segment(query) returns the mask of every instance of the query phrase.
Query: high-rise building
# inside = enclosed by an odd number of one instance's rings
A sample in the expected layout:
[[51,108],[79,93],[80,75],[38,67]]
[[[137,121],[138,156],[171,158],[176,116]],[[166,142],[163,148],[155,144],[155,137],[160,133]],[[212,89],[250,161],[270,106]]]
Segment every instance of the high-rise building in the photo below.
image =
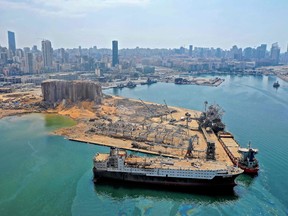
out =
[[287,50],[283,55],[282,61],[284,64],[288,64],[288,44],[287,46]]
[[217,48],[215,53],[215,57],[220,58],[222,57],[222,52],[221,48]]
[[33,73],[33,54],[31,52],[27,52],[26,54],[25,52],[25,73]]
[[78,48],[78,52],[80,57],[82,56],[82,49],[80,45]]
[[263,59],[266,57],[267,44],[261,44],[261,46],[257,47],[256,52],[256,57],[258,60]]
[[47,40],[43,40],[42,43],[42,51],[44,66],[44,68],[49,70],[49,69],[53,68],[52,67],[53,51],[51,43],[51,41]]
[[36,53],[38,51],[37,46],[38,45],[33,45],[32,50],[33,53]]
[[112,66],[115,67],[118,63],[119,65],[118,50],[118,41],[112,41]]
[[16,46],[15,37],[15,33],[10,31],[8,31],[8,47],[11,52],[12,50],[13,55],[15,55],[16,51]]
[[181,46],[179,49],[179,54],[183,55],[184,53],[185,55],[185,48]]
[[230,54],[233,59],[240,60],[242,59],[242,49],[237,47],[235,44],[230,50]]
[[30,52],[30,48],[28,47],[24,47],[23,49],[24,53],[29,53]]
[[271,52],[270,56],[273,63],[273,64],[277,65],[279,64],[280,50],[280,46],[279,48],[278,43],[273,43],[271,48]]
[[0,55],[0,63],[5,64],[7,63],[8,57],[7,52],[1,52]]
[[16,56],[20,57],[18,58],[23,58],[24,57],[24,53],[22,49],[16,49]]
[[244,49],[243,55],[245,59],[245,60],[249,60],[252,59],[253,55],[253,49],[250,47],[248,47]]
[[189,56],[192,56],[193,49],[193,45],[189,45]]
[[65,61],[65,49],[64,48],[60,48],[60,59],[61,63],[64,63]]

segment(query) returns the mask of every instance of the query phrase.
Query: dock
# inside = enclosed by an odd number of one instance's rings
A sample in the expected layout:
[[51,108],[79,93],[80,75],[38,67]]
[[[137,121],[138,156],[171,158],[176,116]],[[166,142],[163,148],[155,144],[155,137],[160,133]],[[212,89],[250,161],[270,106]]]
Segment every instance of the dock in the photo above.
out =
[[[171,158],[175,158],[179,159],[179,157],[175,155],[171,154],[168,154],[156,152],[142,149],[137,149],[132,147],[128,147],[128,146],[124,144],[124,145],[119,144],[117,147],[123,149],[128,150],[134,152],[139,152],[152,155],[159,156],[167,157]],[[114,144],[104,143],[91,141],[90,139],[82,139],[68,138],[68,140],[76,142],[80,142],[82,143],[96,145],[108,147],[116,147],[116,145]]]
[[[202,112],[182,108],[165,105],[146,102],[139,100],[119,98],[119,97],[110,96],[104,99],[102,105],[88,113],[89,107],[85,109],[86,113],[80,108],[73,107],[71,110],[74,117],[79,111],[79,116],[81,120],[78,124],[70,128],[63,128],[57,131],[56,134],[65,136],[70,140],[89,144],[121,148],[126,150],[167,157],[183,159],[188,158],[203,161],[211,160],[232,166],[233,164],[214,132],[210,129],[205,127],[200,127],[199,118]],[[62,114],[69,114],[69,109]]]

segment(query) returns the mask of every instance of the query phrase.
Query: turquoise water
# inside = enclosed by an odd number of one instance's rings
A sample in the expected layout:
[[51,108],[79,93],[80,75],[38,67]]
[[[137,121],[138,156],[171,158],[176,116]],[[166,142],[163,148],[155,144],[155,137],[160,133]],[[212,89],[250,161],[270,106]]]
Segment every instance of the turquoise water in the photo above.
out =
[[170,105],[203,110],[205,100],[211,103],[216,102],[223,107],[226,112],[224,118],[228,130],[232,132],[238,141],[244,145],[251,141],[253,146],[260,149],[258,157],[261,167],[261,171],[257,177],[253,178],[243,175],[237,179],[238,185],[234,190],[234,194],[227,196],[209,196],[143,189],[98,185],[94,186],[92,179],[92,157],[97,152],[107,152],[108,148],[69,141],[59,136],[55,136],[48,134],[57,128],[75,124],[70,120],[62,116],[34,114],[17,117],[8,117],[0,120],[0,215],[125,215],[288,215],[288,170],[286,166],[288,162],[288,121],[288,84],[279,80],[281,87],[276,91],[272,86],[277,78],[273,77],[242,76],[225,76],[226,81],[220,87],[188,86],[179,86],[172,84],[160,83],[149,86],[140,86],[134,89],[124,89],[120,91],[107,90],[106,93],[121,95],[125,97],[138,98],[149,101],[163,103],[163,98]]

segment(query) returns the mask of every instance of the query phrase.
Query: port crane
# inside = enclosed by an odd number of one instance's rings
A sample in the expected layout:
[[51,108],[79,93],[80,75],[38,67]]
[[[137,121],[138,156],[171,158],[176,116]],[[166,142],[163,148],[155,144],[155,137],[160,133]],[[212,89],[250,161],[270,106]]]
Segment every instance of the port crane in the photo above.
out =
[[[162,123],[163,122],[162,117],[163,114],[160,113],[159,115],[152,111],[147,105],[148,104],[143,103],[145,102],[139,98],[140,101],[143,106],[147,108],[147,110],[151,113],[150,118],[158,116],[160,116],[160,123]],[[167,120],[167,117],[166,118]]]
[[[153,111],[144,103],[144,101],[139,98],[140,102],[150,113],[149,117],[151,118],[155,115]],[[142,126],[143,130],[144,128],[145,123],[146,125],[146,121],[148,117],[148,116],[145,116]]]
[[165,100],[164,99],[165,106],[167,110],[171,117],[170,122],[174,122],[177,120],[173,118],[172,111],[170,111],[167,104]]
[[140,101],[143,106],[147,108],[147,109],[151,114],[150,118],[151,116],[152,118],[155,114],[144,102],[143,100],[139,98]]

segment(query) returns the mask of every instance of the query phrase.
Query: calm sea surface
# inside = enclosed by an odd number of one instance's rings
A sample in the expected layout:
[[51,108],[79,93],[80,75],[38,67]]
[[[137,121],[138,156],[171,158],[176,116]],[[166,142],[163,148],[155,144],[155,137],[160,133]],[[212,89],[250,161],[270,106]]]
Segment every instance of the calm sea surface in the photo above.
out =
[[134,89],[106,90],[106,93],[161,103],[165,99],[168,105],[200,110],[204,109],[204,101],[211,103],[218,103],[225,111],[224,121],[228,130],[234,134],[239,143],[246,145],[250,140],[254,148],[259,148],[258,158],[260,162],[261,170],[258,176],[253,178],[243,175],[237,178],[238,185],[234,188],[234,194],[227,196],[209,196],[143,189],[108,186],[94,186],[92,179],[92,157],[97,152],[108,152],[109,148],[68,141],[62,137],[50,135],[50,132],[61,127],[70,126],[75,123],[67,118],[55,115],[30,114],[19,117],[8,117],[0,120],[0,215],[88,215],[288,215],[288,83],[279,80],[281,87],[277,90],[272,87],[277,78],[272,76],[223,76],[226,80],[220,87],[191,86],[178,86],[173,84],[159,83],[149,86],[138,86]]

